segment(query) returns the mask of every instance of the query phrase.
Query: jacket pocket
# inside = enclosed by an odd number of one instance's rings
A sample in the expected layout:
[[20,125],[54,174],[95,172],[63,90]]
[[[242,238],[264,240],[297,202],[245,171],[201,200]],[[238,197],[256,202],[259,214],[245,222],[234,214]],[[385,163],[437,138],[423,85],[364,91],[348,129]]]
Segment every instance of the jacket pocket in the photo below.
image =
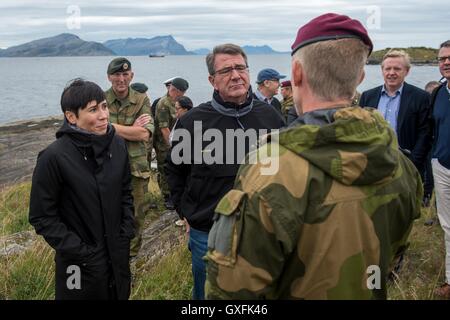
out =
[[237,249],[240,237],[240,229],[237,224],[244,206],[245,193],[239,190],[233,189],[226,194],[219,203],[216,208],[214,218],[213,217],[214,223],[209,235],[208,242],[208,257],[218,264],[226,266],[232,266],[236,263],[237,253]]

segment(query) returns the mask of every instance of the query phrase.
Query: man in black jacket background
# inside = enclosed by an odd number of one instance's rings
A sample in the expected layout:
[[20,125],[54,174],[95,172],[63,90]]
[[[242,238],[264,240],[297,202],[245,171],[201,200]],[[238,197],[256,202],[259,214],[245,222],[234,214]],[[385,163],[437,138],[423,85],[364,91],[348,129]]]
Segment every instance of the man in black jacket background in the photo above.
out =
[[204,299],[204,287],[206,274],[205,263],[201,258],[206,254],[208,234],[213,223],[214,210],[218,202],[232,187],[240,164],[248,152],[256,148],[259,135],[269,130],[281,128],[285,123],[278,111],[264,103],[254,99],[250,86],[247,56],[240,47],[232,44],[218,45],[206,58],[209,75],[208,79],[214,89],[212,100],[195,107],[178,120],[174,133],[172,150],[165,168],[173,202],[179,215],[186,220],[189,233],[189,245],[192,255],[192,268],[194,280],[193,299]]

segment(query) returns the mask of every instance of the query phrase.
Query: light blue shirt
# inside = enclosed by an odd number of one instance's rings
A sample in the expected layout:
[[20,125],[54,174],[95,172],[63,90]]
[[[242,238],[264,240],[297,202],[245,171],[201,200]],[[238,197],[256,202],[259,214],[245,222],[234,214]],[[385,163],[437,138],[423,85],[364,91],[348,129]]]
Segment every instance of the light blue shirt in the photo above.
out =
[[258,100],[265,102],[269,104],[271,103],[272,99],[269,99],[262,94],[258,89],[256,89],[255,94],[257,96]]
[[378,110],[393,129],[397,132],[397,126],[398,114],[400,106],[401,96],[404,84],[396,91],[395,96],[389,96],[386,90],[384,85],[383,85],[380,99],[378,105]]

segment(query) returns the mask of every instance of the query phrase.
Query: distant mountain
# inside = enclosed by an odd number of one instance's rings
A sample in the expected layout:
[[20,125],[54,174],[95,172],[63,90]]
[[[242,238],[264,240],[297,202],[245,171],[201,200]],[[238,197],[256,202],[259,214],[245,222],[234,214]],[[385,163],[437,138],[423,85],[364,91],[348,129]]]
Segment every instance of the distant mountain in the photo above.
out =
[[[411,64],[437,64],[436,58],[439,50],[434,48],[418,47],[409,47],[407,48],[395,48],[396,49],[400,49],[406,51],[409,55],[411,59]],[[387,48],[386,49],[375,51],[373,51],[368,59],[368,64],[380,64],[384,55],[390,50],[394,48]]]
[[67,33],[64,33],[53,37],[39,39],[20,45],[11,47],[4,50],[0,50],[0,57],[38,57],[61,56],[107,56],[114,55],[114,52],[97,42],[88,42],[81,39],[75,35]]
[[189,52],[170,35],[168,36],[158,36],[150,39],[144,38],[138,38],[116,39],[107,41],[102,44],[119,55],[139,56],[144,55],[153,55],[157,56],[168,55],[188,55],[193,53]]
[[246,54],[280,54],[283,52],[279,52],[274,50],[269,46],[267,45],[259,46],[248,46],[248,45],[242,47]]
[[206,55],[210,53],[212,51],[206,48],[201,48],[199,49],[193,50],[192,52],[197,55]]

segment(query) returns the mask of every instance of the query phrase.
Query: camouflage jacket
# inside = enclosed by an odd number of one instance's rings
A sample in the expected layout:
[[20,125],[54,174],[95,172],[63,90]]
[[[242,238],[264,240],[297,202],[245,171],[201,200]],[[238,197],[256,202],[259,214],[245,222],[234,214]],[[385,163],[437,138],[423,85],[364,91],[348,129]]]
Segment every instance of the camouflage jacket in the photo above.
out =
[[[234,187],[218,204],[214,224],[209,235],[207,261],[206,297],[213,299],[386,299],[386,279],[395,255],[404,249],[414,220],[419,217],[423,189],[419,174],[412,163],[399,151],[395,133],[377,111],[355,107],[345,107],[332,110],[331,121],[323,125],[306,125],[290,127],[248,156],[246,164],[241,165]],[[271,162],[279,161],[279,170],[270,175],[262,175],[262,169]],[[259,162],[248,161],[258,156]]]
[[176,115],[175,104],[168,95],[166,95],[160,99],[156,107],[155,118],[155,147],[159,150],[166,150],[169,148],[167,144],[164,140],[163,136],[160,129],[163,128],[169,128],[171,131],[176,120]]
[[[140,115],[145,114],[151,115],[149,98],[146,94],[140,93],[130,88],[128,98],[121,101],[117,98],[111,87],[105,94],[110,113],[110,122],[128,126],[132,126],[134,122]],[[145,178],[149,178],[150,174],[150,168],[147,157],[148,151],[151,147],[151,137],[148,141],[130,141],[126,140],[130,162],[131,174],[136,177]],[[153,120],[144,127],[150,132],[150,136],[152,137],[154,130]]]
[[285,99],[284,98],[281,102],[281,111],[286,120],[287,116],[289,109],[293,107],[294,105],[293,97],[292,96]]

